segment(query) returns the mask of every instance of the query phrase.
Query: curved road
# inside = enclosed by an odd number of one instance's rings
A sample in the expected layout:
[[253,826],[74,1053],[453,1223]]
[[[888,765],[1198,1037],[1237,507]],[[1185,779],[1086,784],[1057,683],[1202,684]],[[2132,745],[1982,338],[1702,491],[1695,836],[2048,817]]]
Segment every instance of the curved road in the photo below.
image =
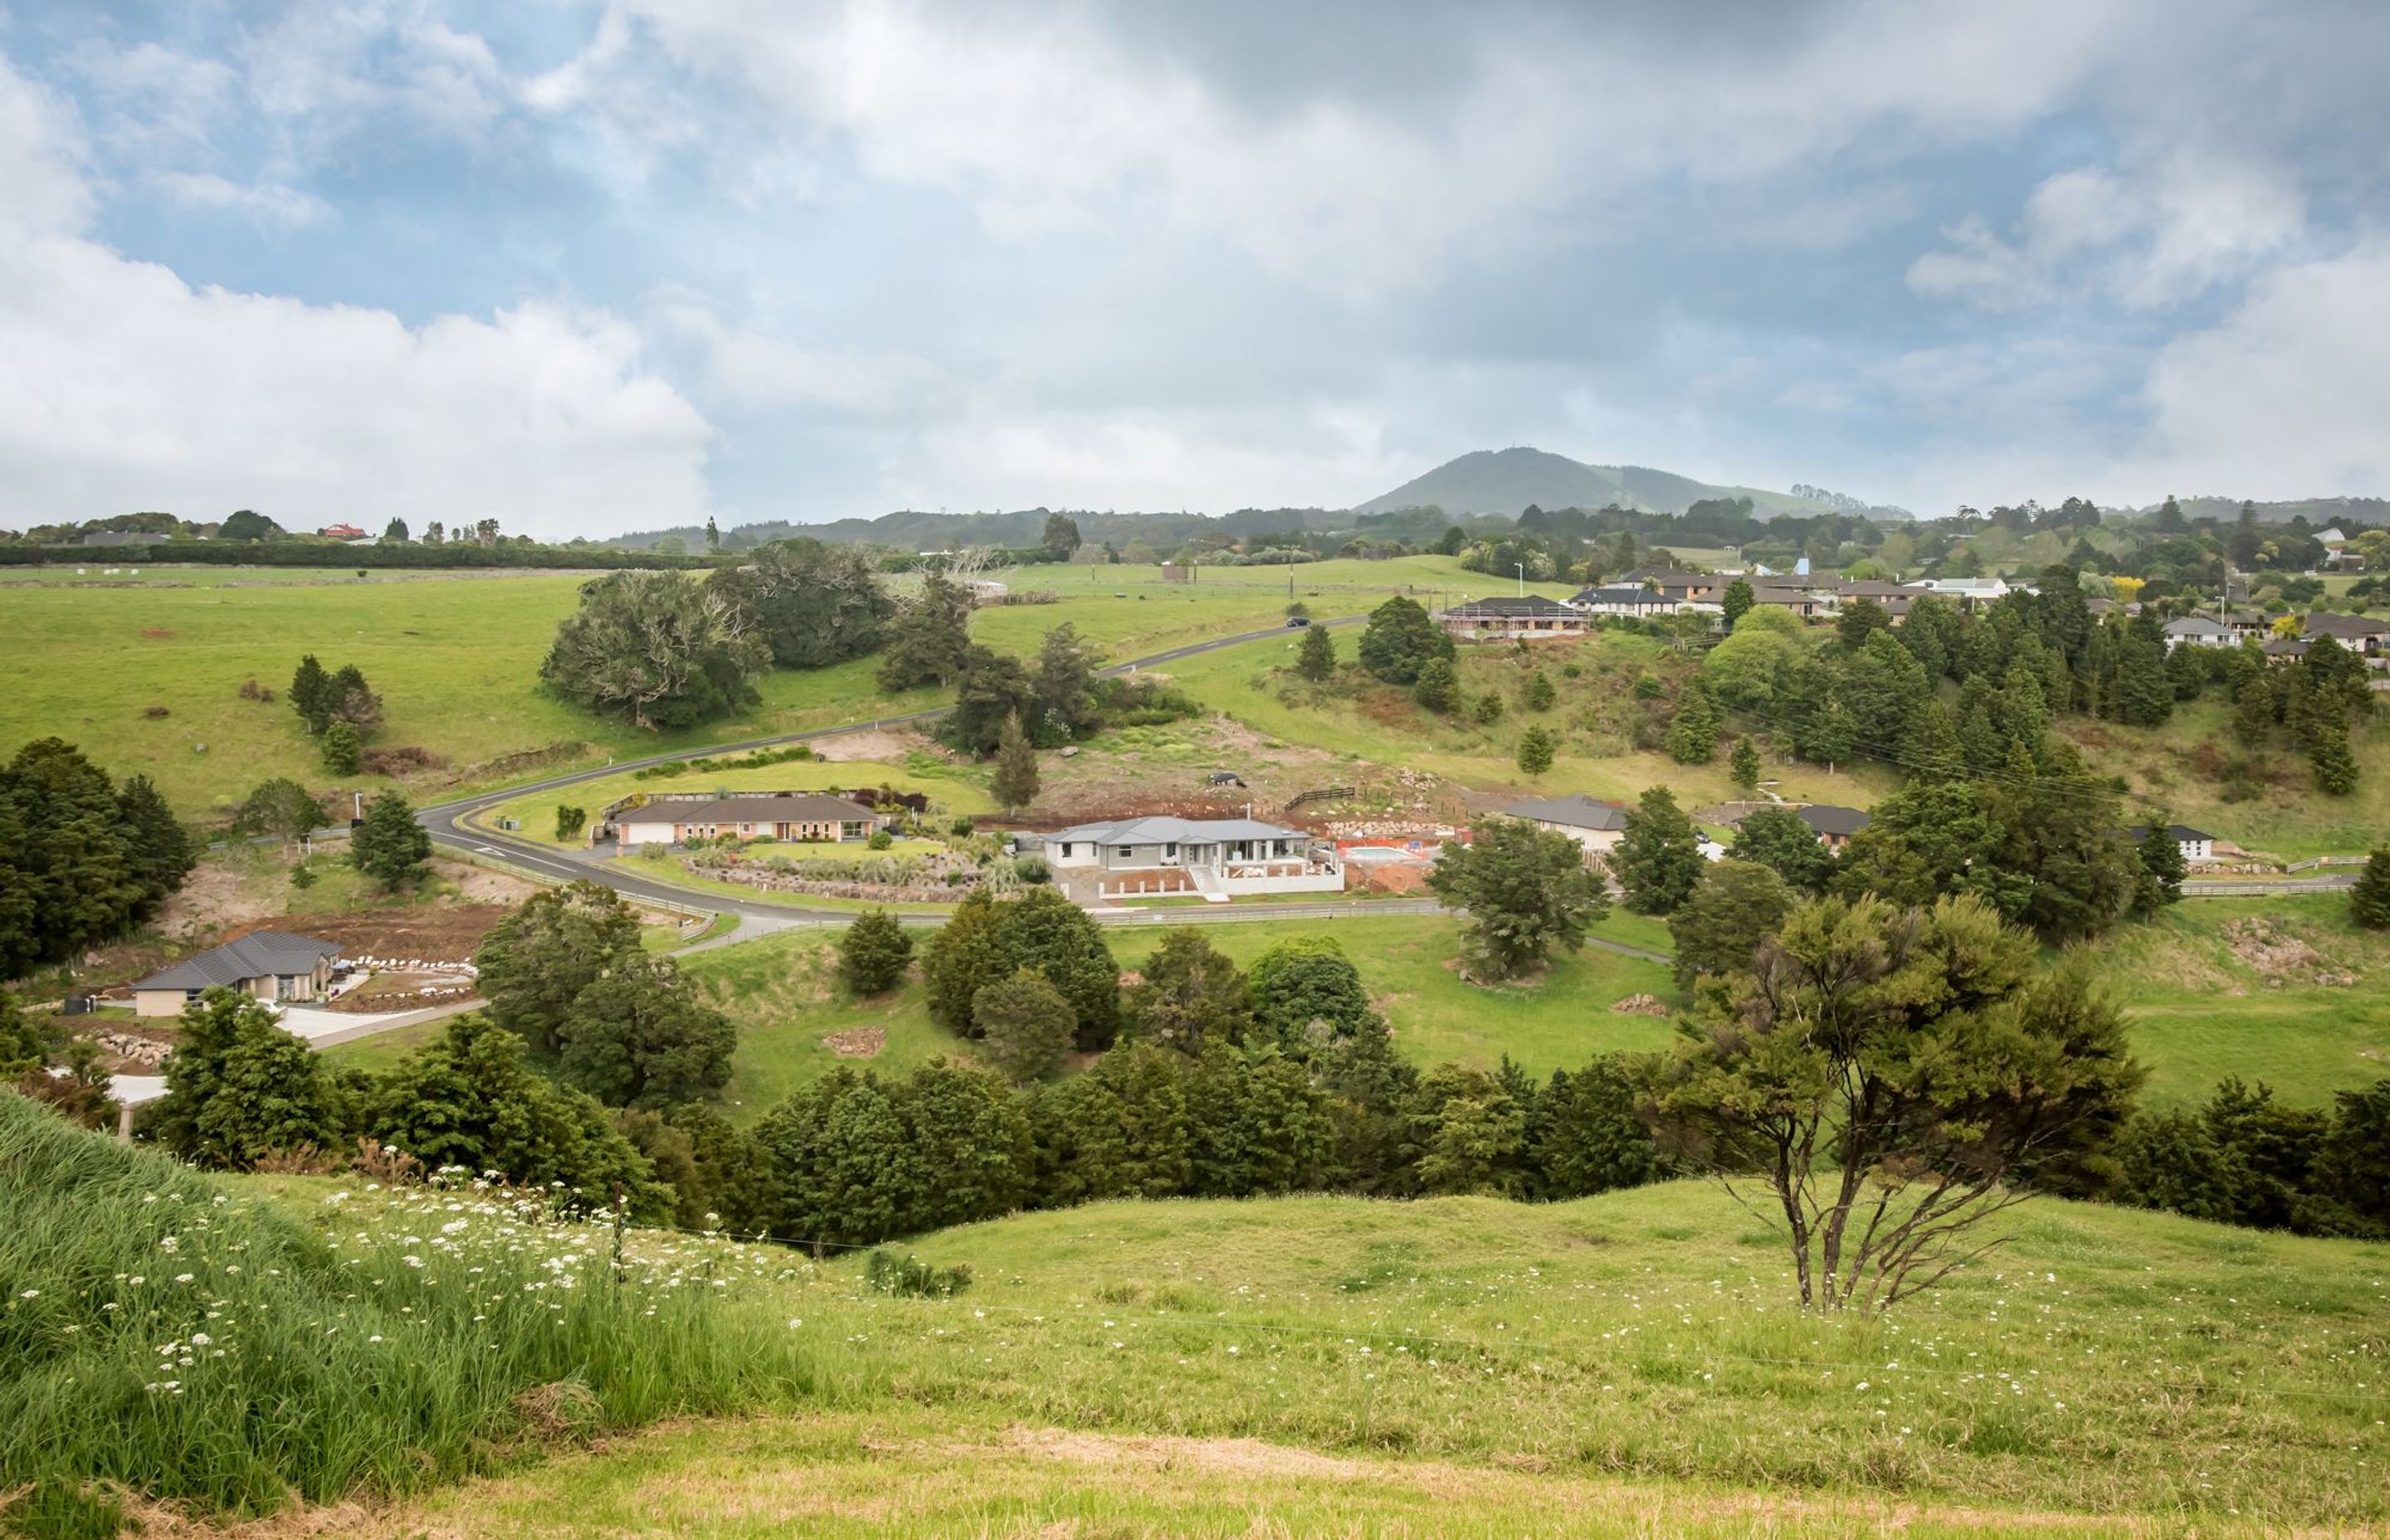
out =
[[[608,764],[419,809],[416,818],[436,843],[467,855],[487,854],[558,880],[593,879],[634,898],[732,915],[739,918],[739,930],[719,940],[740,939],[784,925],[851,920],[852,911],[824,911],[694,891],[643,876],[624,863],[471,827],[463,822],[469,815],[530,794],[605,778],[646,767],[695,757],[735,754],[936,720],[946,712],[943,707],[740,742],[701,746]],[[1201,641],[1106,667],[1099,676],[1114,677],[1235,646],[1288,634],[1297,628],[1279,625]],[[1319,626],[1356,624],[1367,617],[1355,615],[1313,622]],[[939,923],[943,916],[908,917],[920,923]]]

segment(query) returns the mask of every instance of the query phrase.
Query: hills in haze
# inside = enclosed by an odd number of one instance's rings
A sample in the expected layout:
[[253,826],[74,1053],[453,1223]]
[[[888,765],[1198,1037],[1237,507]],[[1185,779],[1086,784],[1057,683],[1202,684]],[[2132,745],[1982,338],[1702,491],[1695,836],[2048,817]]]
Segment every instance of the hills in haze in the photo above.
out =
[[1352,509],[1361,514],[1433,505],[1454,516],[1484,513],[1514,517],[1530,503],[1548,509],[1574,507],[1590,509],[1611,505],[1653,513],[1681,513],[1694,503],[1707,499],[1748,497],[1759,517],[1866,511],[1880,517],[1907,518],[1904,510],[1870,507],[1845,497],[1802,495],[1741,486],[1719,485],[1646,467],[1592,465],[1540,450],[1523,446],[1467,453]]

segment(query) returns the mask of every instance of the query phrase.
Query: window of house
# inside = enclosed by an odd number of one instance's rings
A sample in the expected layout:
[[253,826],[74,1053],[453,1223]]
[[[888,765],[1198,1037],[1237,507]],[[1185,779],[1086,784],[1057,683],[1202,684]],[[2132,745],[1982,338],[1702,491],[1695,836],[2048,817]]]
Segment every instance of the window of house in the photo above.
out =
[[1132,858],[1133,854],[1133,847],[1127,846],[1117,847],[1117,853],[1119,857],[1124,859]]
[[1060,858],[1067,859],[1073,855],[1073,843],[1068,841],[1062,841],[1060,846]]
[[1177,843],[1170,842],[1164,845],[1164,853],[1166,857],[1175,858],[1179,854]]

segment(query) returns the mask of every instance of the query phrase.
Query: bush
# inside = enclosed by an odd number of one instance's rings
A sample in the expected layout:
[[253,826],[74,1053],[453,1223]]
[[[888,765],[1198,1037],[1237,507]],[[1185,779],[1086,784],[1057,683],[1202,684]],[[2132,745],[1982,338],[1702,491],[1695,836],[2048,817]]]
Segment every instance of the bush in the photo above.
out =
[[949,1298],[967,1290],[973,1277],[968,1265],[939,1267],[924,1263],[909,1252],[901,1258],[885,1250],[875,1249],[866,1259],[866,1283],[877,1292],[900,1297]]
[[1015,858],[1013,865],[1015,874],[1022,881],[1034,884],[1050,883],[1051,874],[1047,861],[1041,855],[1026,854]]
[[894,916],[883,909],[862,914],[849,926],[838,950],[842,976],[856,996],[871,996],[886,992],[902,981],[909,968],[913,951],[913,940]]
[[888,829],[878,829],[867,840],[867,848],[876,852],[883,852],[893,848],[895,839]]
[[975,831],[975,821],[969,815],[960,815],[954,818],[949,825],[949,833],[957,838],[968,838]]

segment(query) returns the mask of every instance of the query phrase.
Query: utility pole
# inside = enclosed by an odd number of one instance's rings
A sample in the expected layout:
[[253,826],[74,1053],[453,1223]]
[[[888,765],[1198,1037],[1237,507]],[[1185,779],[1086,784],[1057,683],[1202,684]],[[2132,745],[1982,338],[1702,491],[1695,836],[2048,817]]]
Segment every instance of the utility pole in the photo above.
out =
[[1519,597],[1523,597],[1523,562],[1516,564],[1518,574],[1518,585],[1517,590]]

